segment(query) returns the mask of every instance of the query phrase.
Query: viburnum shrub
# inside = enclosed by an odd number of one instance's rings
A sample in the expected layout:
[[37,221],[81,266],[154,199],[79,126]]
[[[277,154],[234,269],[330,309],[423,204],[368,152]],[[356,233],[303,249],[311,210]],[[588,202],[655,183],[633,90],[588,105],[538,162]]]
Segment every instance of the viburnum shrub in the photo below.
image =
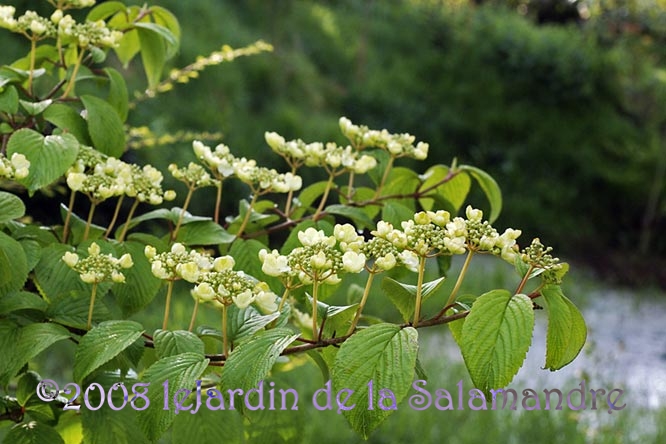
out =
[[[18,15],[13,6],[0,6],[0,26],[27,38],[31,47],[27,56],[0,68],[0,186],[0,262],[0,382],[6,393],[0,400],[0,419],[15,421],[4,442],[108,442],[109,423],[117,442],[157,441],[171,426],[178,412],[164,406],[173,401],[185,406],[187,394],[203,387],[221,403],[233,389],[248,392],[270,376],[275,364],[310,356],[330,378],[333,388],[353,390],[347,405],[363,405],[389,390],[396,405],[404,399],[415,376],[420,329],[448,325],[459,346],[473,382],[483,396],[510,383],[521,366],[532,340],[535,300],[547,307],[548,324],[545,368],[556,370],[575,359],[586,339],[586,326],[578,310],[563,294],[560,285],[568,269],[537,239],[521,242],[519,229],[493,227],[503,204],[498,184],[486,173],[469,165],[433,165],[420,174],[400,165],[401,159],[426,160],[430,146],[411,135],[372,129],[341,117],[339,123],[345,144],[288,140],[274,132],[265,132],[266,146],[287,163],[283,171],[263,166],[233,148],[185,133],[156,139],[144,129],[127,128],[124,122],[133,106],[190,79],[207,66],[272,49],[263,41],[237,51],[227,47],[163,77],[164,62],[177,50],[181,29],[172,13],[159,6],[126,6],[119,2],[49,0],[55,11],[48,18],[31,11]],[[151,165],[138,165],[122,159],[129,146],[162,145],[190,138],[193,160],[187,165],[169,165],[168,172],[187,189],[184,196],[163,187],[164,173]],[[518,276],[514,289],[494,289],[475,297],[458,293],[475,256],[483,255],[513,264]],[[53,355],[62,341],[72,342],[70,384],[57,383],[30,370]],[[104,64],[111,51],[124,66],[141,56],[149,87],[132,101],[121,72]],[[395,409],[358,408],[343,411],[353,429],[365,437]],[[29,211],[35,192],[61,199],[59,221],[44,227]],[[402,322],[386,322],[364,312],[369,298],[382,299],[396,306]],[[225,181],[244,183],[238,214],[220,214],[222,199],[239,199],[222,193]],[[205,186],[216,189],[208,214],[194,215],[187,211],[194,193]],[[488,198],[488,213],[464,204],[474,182]],[[108,200],[114,215],[102,226],[93,223],[95,211]],[[301,177],[303,169],[323,170],[326,180],[307,184]],[[171,319],[174,302],[191,311],[189,324]],[[157,304],[163,308],[163,323],[154,326],[146,311]],[[465,257],[458,276],[448,275],[451,256]],[[60,434],[61,424],[82,423],[82,434]],[[216,326],[199,322],[203,310],[215,312]],[[91,8],[83,20],[71,17],[70,9]],[[447,294],[440,290],[445,278],[456,282]],[[325,301],[347,296],[347,305],[329,305]],[[428,298],[438,301],[435,312],[422,307]],[[173,437],[188,437],[188,428],[178,428]],[[160,237],[153,231],[156,224],[168,233]],[[243,415],[241,408],[219,414]]]

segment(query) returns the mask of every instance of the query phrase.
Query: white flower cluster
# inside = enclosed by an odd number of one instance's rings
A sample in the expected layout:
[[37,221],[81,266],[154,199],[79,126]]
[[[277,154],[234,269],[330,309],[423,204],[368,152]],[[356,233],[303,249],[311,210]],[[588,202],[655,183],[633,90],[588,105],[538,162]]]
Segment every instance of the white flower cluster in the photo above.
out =
[[311,227],[298,233],[298,238],[302,246],[294,249],[287,255],[280,255],[278,251],[260,250],[259,257],[262,263],[262,270],[266,275],[279,277],[285,281],[289,281],[293,278],[297,278],[301,283],[306,285],[317,281],[329,284],[336,284],[340,282],[339,274],[344,272],[351,273],[359,273],[364,269],[366,262],[366,256],[363,252],[365,243],[363,237],[359,235],[351,224],[338,225],[334,226],[334,236],[328,236],[322,231]]
[[329,143],[325,144],[317,142],[307,144],[301,140],[286,141],[283,137],[274,132],[265,132],[265,139],[267,143],[273,151],[285,158],[290,165],[295,166],[305,165],[311,167],[323,167],[335,170],[341,168],[359,174],[364,174],[377,166],[377,161],[373,156],[361,154],[350,146],[342,147],[334,143]]
[[169,190],[163,191],[161,185],[163,178],[162,173],[154,167],[147,165],[142,168],[133,164],[129,164],[115,158],[106,156],[88,147],[82,146],[76,161],[68,170],[66,174],[66,180],[70,189],[87,194],[90,198],[96,201],[102,201],[112,197],[124,195],[135,198],[142,202],[147,202],[154,205],[159,205],[165,200],[173,200],[176,192]]
[[62,9],[57,9],[50,17],[52,23],[57,25],[58,36],[66,43],[74,42],[83,49],[93,46],[101,48],[110,47],[117,47],[124,35],[121,31],[113,30],[109,29],[103,20],[94,21],[88,21],[84,23],[78,23],[68,14],[65,16]]
[[301,177],[290,172],[284,174],[268,168],[257,166],[256,160],[235,157],[226,145],[218,144],[214,150],[199,141],[193,141],[193,150],[196,156],[217,176],[223,178],[234,176],[250,186],[254,192],[261,193],[273,192],[282,193],[299,190],[302,186],[302,181]]
[[395,134],[389,133],[386,129],[378,130],[372,130],[365,126],[354,125],[347,117],[342,117],[338,120],[341,131],[346,138],[350,140],[353,146],[360,150],[365,148],[374,147],[382,149],[386,151],[395,158],[408,157],[419,160],[423,160],[427,158],[429,146],[426,142],[419,142],[414,146],[415,137],[407,133],[399,134]]
[[56,27],[49,19],[39,16],[35,11],[29,10],[25,12],[22,16],[15,18],[15,8],[12,6],[0,6],[0,26],[14,32],[23,34],[30,38],[36,38],[38,39],[56,36]]
[[156,249],[149,245],[145,247],[144,253],[151,263],[151,272],[160,279],[173,281],[180,279],[196,284],[191,292],[192,296],[201,302],[210,302],[219,309],[224,305],[236,304],[239,308],[245,308],[254,302],[263,311],[268,313],[277,311],[276,295],[272,293],[266,283],[260,282],[241,271],[233,270],[235,262],[232,256],[222,256],[213,259],[210,255],[187,249],[182,243],[175,243],[168,252],[157,253]]
[[116,283],[125,283],[125,277],[121,270],[131,268],[133,265],[131,254],[127,253],[116,259],[112,254],[102,254],[98,243],[92,243],[88,248],[89,257],[81,258],[76,253],[66,252],[62,258],[65,263],[80,275],[80,279],[84,282],[97,284],[109,280]]
[[29,171],[30,163],[24,155],[19,153],[13,153],[9,159],[0,153],[0,178],[15,179],[19,180],[25,178],[29,175]]

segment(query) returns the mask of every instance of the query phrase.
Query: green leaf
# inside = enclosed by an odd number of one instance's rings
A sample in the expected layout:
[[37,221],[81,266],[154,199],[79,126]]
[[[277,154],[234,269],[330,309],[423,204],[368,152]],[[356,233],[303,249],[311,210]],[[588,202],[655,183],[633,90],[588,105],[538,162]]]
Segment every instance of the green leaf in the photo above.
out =
[[330,214],[341,216],[352,220],[358,229],[369,228],[374,228],[375,224],[365,212],[360,208],[334,204],[336,205],[331,205],[325,208],[325,211]]
[[53,99],[42,100],[44,101],[35,102],[31,102],[24,100],[19,100],[19,103],[29,115],[33,116],[37,116],[43,112],[53,103]]
[[[407,394],[413,379],[418,349],[418,331],[411,327],[403,328],[394,324],[381,323],[371,326],[356,333],[343,343],[338,351],[332,371],[334,390],[348,389],[353,391],[346,403],[347,407],[356,406],[343,412],[353,429],[366,439],[374,429],[395,410],[389,409],[385,410],[379,407],[380,389],[389,389],[395,397],[396,407]],[[382,406],[390,408],[392,404],[391,400],[385,399]],[[367,386],[372,380],[372,392]],[[372,394],[372,404],[368,401]]]
[[165,41],[163,39],[162,35],[149,28],[143,27],[137,27],[136,30],[140,44],[142,61],[148,84],[148,89],[153,89],[159,84],[163,68],[167,58]]
[[[417,286],[401,283],[387,276],[382,281],[381,287],[384,292],[398,309],[406,322],[410,321],[414,314]],[[433,295],[442,284],[446,278],[441,277],[437,279],[423,284],[421,299],[422,303],[426,301],[429,297]]]
[[176,241],[189,246],[196,245],[209,245],[230,244],[236,237],[229,233],[220,225],[210,220],[205,221],[195,222],[180,226]]
[[152,274],[150,261],[145,257],[144,250],[145,244],[134,241],[128,241],[116,246],[117,258],[126,253],[131,254],[134,265],[130,268],[122,271],[126,278],[125,283],[119,283],[112,286],[111,291],[114,296],[124,315],[128,316],[141,310],[150,304],[157,294],[163,282]]
[[[381,192],[381,196],[402,195],[409,195],[417,191],[420,184],[420,180],[417,173],[411,169],[402,167],[393,167]],[[413,199],[409,198],[402,201],[403,204],[412,206]]]
[[381,219],[392,224],[397,227],[400,227],[400,223],[407,220],[411,219],[414,215],[414,211],[408,207],[402,204],[395,202],[388,201],[382,208],[382,214]]
[[[143,222],[151,220],[166,220],[171,222],[175,225],[179,220],[182,209],[178,207],[174,207],[170,209],[162,208],[150,211],[132,219],[129,225],[128,230],[133,228]],[[186,225],[194,222],[205,221],[212,221],[212,218],[192,215],[187,211],[183,217],[181,229]],[[124,224],[118,227],[114,236],[118,238],[124,227]]]
[[[456,298],[456,304],[446,312],[447,316],[470,310],[473,303],[476,298],[474,295],[461,295]],[[460,348],[461,347],[462,339],[462,331],[465,320],[465,317],[457,320],[447,323],[454,339]]]
[[80,382],[89,374],[119,354],[141,337],[144,330],[142,325],[134,321],[114,320],[100,323],[85,334],[81,339],[77,348],[74,361],[73,378],[76,382]]
[[13,194],[2,191],[0,191],[0,224],[22,217],[25,213],[25,206],[22,200]]
[[158,358],[163,358],[189,352],[198,354],[204,357],[204,343],[192,332],[181,330],[173,331],[157,329],[154,334],[153,339]]
[[149,31],[160,37],[164,48],[165,60],[170,58],[177,53],[179,45],[178,37],[166,27],[157,23],[143,22],[137,22],[134,26],[138,29],[140,38],[142,41],[142,51],[143,49],[143,40],[142,31]]
[[116,1],[107,1],[103,3],[99,3],[94,7],[90,10],[86,18],[87,21],[95,22],[99,20],[105,20],[110,17],[117,13],[126,11],[126,6],[122,2]]
[[[353,202],[359,203],[362,202],[373,201],[376,192],[375,189],[367,187],[354,187],[354,195],[352,196]],[[359,206],[368,216],[369,218],[374,219],[381,210],[382,206],[377,204],[373,205],[368,205],[364,204]],[[340,204],[347,205],[349,204],[349,200],[347,199],[348,187],[344,186],[340,188],[339,197]],[[392,203],[398,201],[393,199],[388,201]]]
[[[46,316],[53,321],[66,326],[85,330],[87,326],[88,313],[91,299],[91,293],[89,289],[84,290],[73,290],[66,293],[62,293],[58,296],[54,298],[46,311]],[[93,323],[100,323],[111,319],[111,315],[101,299],[99,292],[94,306],[92,319]]]
[[87,116],[88,130],[95,149],[110,156],[119,157],[124,153],[126,140],[122,121],[119,115],[111,104],[104,100],[91,95],[83,95],[80,98],[86,110]]
[[552,370],[558,370],[573,361],[579,354],[586,341],[587,331],[585,320],[578,309],[563,293],[560,286],[554,285],[546,285],[541,289],[548,315],[548,321],[545,368]]
[[65,133],[69,133],[76,137],[80,143],[91,146],[92,142],[88,133],[87,123],[75,109],[65,104],[55,103],[44,112],[44,119],[51,123],[60,129]]
[[18,423],[8,431],[3,442],[9,444],[41,444],[45,443],[54,444],[65,444],[59,433],[53,428],[45,423],[33,421]]
[[20,243],[3,232],[0,232],[0,297],[14,291],[21,289],[26,281],[28,274],[28,268],[26,255]]
[[10,114],[15,114],[18,112],[19,98],[16,88],[12,85],[4,88],[0,93],[0,112],[4,112]]
[[10,137],[7,147],[8,156],[17,153],[24,154],[30,162],[30,172],[28,177],[19,181],[28,188],[31,195],[37,190],[51,183],[64,174],[76,159],[79,148],[79,143],[73,135],[69,134],[44,136],[33,130],[24,128],[17,131]]
[[288,328],[277,328],[271,330],[259,332],[250,339],[236,347],[226,360],[222,377],[222,385],[224,389],[239,388],[245,391],[256,387],[258,383],[266,377],[283,350],[300,336]]
[[492,176],[482,170],[472,166],[466,165],[460,165],[459,169],[467,172],[476,180],[488,199],[490,206],[490,213],[487,220],[492,224],[500,214],[502,209],[502,195],[499,186]]
[[[129,62],[139,53],[141,47],[137,30],[132,29],[124,32],[123,36],[118,45],[114,49],[120,61],[125,69],[129,66]],[[124,17],[124,14],[117,14],[109,23],[110,26],[117,17]],[[127,25],[127,21],[123,19],[125,25]]]
[[42,255],[39,262],[35,268],[35,277],[34,281],[43,297],[48,300],[53,300],[59,295],[67,293],[71,291],[90,292],[90,287],[81,281],[78,274],[65,264],[62,260],[63,255],[67,252],[71,252],[72,248],[66,245],[60,244],[52,244],[42,250]]
[[36,294],[24,291],[16,291],[10,293],[7,295],[0,298],[0,315],[6,314],[17,311],[26,310],[34,310],[43,312],[47,309],[48,305],[43,299]]
[[180,25],[175,15],[168,10],[162,7],[153,5],[150,9],[151,10],[151,14],[156,24],[160,25],[167,29],[175,38],[177,43],[179,41],[181,36],[181,32]]
[[249,338],[253,335],[278,318],[280,315],[278,312],[262,316],[254,307],[250,306],[244,309],[240,309],[232,304],[228,309],[227,315],[228,321],[227,331],[229,341],[235,344],[239,343],[243,340]]
[[21,406],[25,406],[28,401],[36,394],[37,387],[42,378],[41,378],[39,374],[33,371],[26,371],[19,379],[16,390],[16,396],[17,400]]
[[33,323],[25,326],[10,333],[3,332],[4,340],[10,342],[2,344],[3,355],[3,359],[0,363],[0,385],[6,384],[8,380],[14,376],[26,363],[53,344],[59,341],[70,338],[69,332],[63,327],[59,325],[47,323]]
[[250,441],[245,440],[243,432],[243,419],[241,415],[233,411],[225,412],[221,416],[219,412],[203,407],[195,414],[178,414],[175,418],[172,429],[171,438],[173,443],[219,444],[243,444]]
[[491,389],[502,388],[509,384],[522,365],[532,340],[532,332],[534,324],[534,316],[531,299],[522,294],[512,295],[508,290],[493,290],[478,297],[473,304],[462,328],[461,351],[474,385],[488,395]]
[[[137,420],[137,413],[128,401],[124,408],[120,410],[112,410],[106,402],[103,407],[98,410],[91,410],[85,407],[80,409],[80,414],[84,440],[83,443],[88,444],[148,444],[149,442],[143,433],[138,433],[139,427]],[[117,403],[114,398],[115,406],[120,407],[123,402],[119,397]],[[126,383],[124,384],[131,396],[131,385]],[[142,401],[137,401],[137,405],[140,406]],[[115,391],[122,393],[119,389]]]
[[129,96],[127,86],[124,77],[116,70],[112,68],[105,68],[104,71],[107,75],[109,79],[109,91],[108,102],[114,107],[122,122],[126,122],[129,110]]
[[[147,437],[152,441],[156,441],[169,428],[176,414],[173,409],[162,410],[164,403],[168,402],[172,405],[174,395],[179,389],[194,389],[197,380],[207,367],[209,360],[196,353],[183,353],[178,355],[162,358],[149,367],[144,374],[144,380],[150,383],[149,394],[150,406],[139,413],[139,422]],[[168,381],[168,390],[166,394],[169,398],[164,400],[165,394],[163,385],[164,381]]]
[[[471,180],[468,174],[464,172],[460,172],[449,179],[450,167],[443,165],[436,165],[429,168],[423,175],[425,179],[419,190],[422,193],[429,189],[428,195],[435,194],[444,201],[450,204],[451,208],[442,208],[449,211],[456,215],[464,203],[471,187]],[[419,200],[422,207],[427,210],[432,210],[436,202],[433,198],[426,197]],[[440,182],[448,178],[445,183]]]

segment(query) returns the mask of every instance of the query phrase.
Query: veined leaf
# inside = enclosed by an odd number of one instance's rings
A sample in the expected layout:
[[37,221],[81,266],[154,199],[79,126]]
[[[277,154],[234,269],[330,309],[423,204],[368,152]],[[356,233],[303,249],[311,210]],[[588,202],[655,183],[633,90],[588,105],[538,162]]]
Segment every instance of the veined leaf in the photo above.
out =
[[[15,114],[18,112],[19,98],[16,88],[12,85],[4,88],[0,93],[0,112],[4,112],[10,114]],[[0,88],[2,88],[2,79],[0,76]]]
[[[451,178],[445,182],[441,183],[450,174],[450,167],[443,165],[436,165],[429,168],[424,174],[425,179],[419,190],[423,192],[431,189],[428,194],[434,194],[447,202],[451,205],[451,209],[445,208],[441,208],[456,214],[464,203],[471,187],[471,180],[469,176],[466,172],[461,172]],[[436,200],[430,197],[419,199],[419,202],[425,210],[441,209],[436,206]]]
[[118,355],[132,344],[140,337],[144,330],[142,325],[134,321],[115,320],[111,321],[103,322],[89,331],[81,338],[75,354],[73,377],[76,382],[80,382],[88,375],[99,367]]
[[[6,384],[29,360],[33,358],[56,342],[70,338],[69,332],[63,327],[55,324],[47,323],[33,323],[20,328],[14,327],[13,331],[3,331],[3,339],[6,341],[1,349],[3,350],[3,358],[0,364],[0,385]],[[2,326],[7,327],[12,328],[6,324]]]
[[331,205],[325,208],[325,211],[330,214],[342,216],[352,220],[358,229],[369,228],[373,228],[375,224],[365,212],[360,208],[334,204],[336,205]]
[[[160,359],[147,369],[143,379],[150,384],[148,395],[150,402],[149,407],[139,412],[138,418],[142,429],[153,443],[169,428],[175,416],[175,411],[171,409],[163,410],[164,403],[172,405],[174,397],[177,391],[183,389],[194,390],[196,382],[208,365],[209,361],[199,354],[188,352]],[[168,391],[164,386],[166,380],[168,385]],[[180,414],[189,414],[185,412]]]
[[112,68],[105,68],[104,71],[109,79],[109,91],[108,102],[114,107],[122,122],[125,122],[127,118],[129,109],[129,96],[127,86],[124,77],[116,70]]
[[165,41],[163,36],[154,30],[147,27],[137,27],[135,30],[137,34],[140,45],[140,51],[149,89],[155,88],[159,83],[164,65],[167,59],[167,54]]
[[580,352],[586,341],[587,333],[587,328],[583,317],[577,308],[563,293],[560,286],[554,285],[545,285],[541,291],[548,314],[547,342],[545,367],[553,371],[562,368],[574,360]]
[[532,340],[532,332],[534,324],[534,316],[531,299],[522,294],[512,295],[508,290],[493,290],[478,297],[475,301],[464,323],[462,331],[461,351],[474,385],[488,395],[491,389],[502,388],[509,384],[522,365]]
[[280,315],[278,312],[262,316],[254,307],[250,306],[244,309],[240,309],[234,305],[229,307],[227,314],[228,318],[228,337],[229,341],[237,345],[242,341],[249,338],[253,335],[278,318]]
[[43,136],[39,133],[31,129],[24,128],[17,131],[10,137],[7,147],[7,154],[10,158],[13,153],[21,153],[30,161],[29,176],[19,181],[27,187],[31,195],[37,190],[50,184],[65,173],[68,168],[74,163],[79,149],[79,143],[73,135],[69,134]]
[[[75,328],[84,329],[87,327],[87,322],[88,314],[91,298],[91,294],[89,290],[73,290],[69,292],[62,293],[53,299],[46,312],[46,316],[53,321],[66,326]],[[111,316],[108,310],[101,299],[100,294],[98,294],[98,298],[94,306],[92,319],[93,323],[99,323],[105,321],[110,320]]]
[[24,291],[17,291],[8,294],[0,298],[0,315],[22,310],[28,310],[45,311],[48,305],[43,299],[36,294]]
[[113,107],[107,101],[91,95],[82,95],[81,100],[87,113],[88,130],[95,149],[103,153],[113,157],[120,157],[125,150],[125,134],[122,121],[119,115]]
[[243,417],[239,413],[232,411],[222,413],[203,407],[195,414],[179,414],[174,418],[171,437],[173,443],[220,444],[244,444],[248,442],[245,438],[243,432]]
[[117,304],[120,306],[125,315],[131,315],[146,307],[156,296],[163,282],[151,273],[151,265],[144,253],[145,244],[134,241],[127,241],[116,246],[117,254],[117,258],[126,253],[131,254],[134,265],[130,268],[122,271],[126,278],[125,283],[114,284],[111,288],[111,292],[115,296]]
[[189,223],[180,227],[176,240],[186,245],[207,245],[230,244],[236,237],[229,233],[221,226],[213,221],[208,220]]
[[[381,288],[398,309],[406,322],[410,321],[414,315],[417,286],[401,283],[387,276],[382,281]],[[437,279],[423,284],[421,298],[422,303],[426,301],[441,286],[446,277],[441,277]]]
[[192,332],[181,330],[173,331],[157,329],[154,334],[153,338],[155,349],[159,358],[163,358],[189,352],[198,354],[204,357],[204,343]]
[[44,111],[44,119],[53,124],[65,133],[69,133],[75,136],[80,143],[87,145],[91,145],[92,143],[89,136],[86,122],[79,113],[69,106],[61,103],[55,103]]
[[[84,439],[83,443],[90,444],[148,444],[149,442],[143,433],[137,433],[139,429],[137,421],[137,413],[128,401],[124,408],[117,410],[112,410],[106,402],[103,407],[98,410],[91,410],[87,408],[81,408],[80,413]],[[115,405],[119,408],[123,402],[120,398]],[[131,394],[131,385],[125,384],[128,391]],[[137,405],[141,405],[141,401],[137,401]]]
[[55,444],[65,444],[59,433],[52,427],[42,422],[32,421],[28,422],[22,422],[15,425],[8,431],[3,442],[15,444],[40,444],[44,443]]
[[[418,331],[412,327],[402,328],[395,324],[380,323],[359,331],[342,344],[337,354],[332,371],[334,390],[348,389],[353,391],[347,400],[346,405],[353,408],[343,412],[353,429],[366,439],[373,430],[394,411],[391,407],[394,400],[384,399],[382,404],[387,410],[380,407],[380,389],[390,390],[397,406],[408,392],[413,379],[418,347]],[[367,386],[372,381],[372,390]]]
[[8,293],[19,290],[23,287],[28,275],[28,266],[25,252],[20,243],[3,232],[0,232],[0,297]]
[[256,387],[258,383],[266,377],[283,350],[300,335],[287,328],[277,328],[271,330],[263,331],[256,334],[249,340],[241,344],[231,352],[225,364],[222,376],[222,385],[224,389],[233,388],[239,388],[245,391]]

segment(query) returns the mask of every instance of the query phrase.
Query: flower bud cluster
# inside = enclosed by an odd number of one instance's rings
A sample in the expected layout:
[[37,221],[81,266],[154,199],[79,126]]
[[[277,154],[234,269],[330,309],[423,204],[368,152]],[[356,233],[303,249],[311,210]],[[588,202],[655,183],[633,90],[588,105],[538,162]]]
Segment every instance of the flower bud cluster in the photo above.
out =
[[134,265],[130,253],[123,254],[119,259],[110,254],[102,254],[98,243],[92,243],[88,248],[89,257],[80,258],[78,254],[70,252],[65,253],[62,259],[67,265],[79,274],[82,281],[88,283],[96,284],[107,281],[111,281],[117,283],[125,283],[125,277],[121,270],[130,268]]
[[389,133],[386,129],[378,130],[371,130],[366,126],[353,124],[347,117],[340,117],[339,124],[342,133],[356,148],[360,150],[371,147],[376,147],[388,152],[393,158],[408,157],[419,160],[423,160],[427,158],[429,146],[426,142],[419,142],[414,146],[415,137],[407,133],[399,134],[395,134]]
[[364,269],[366,263],[365,244],[363,237],[359,235],[351,224],[338,225],[334,226],[334,236],[328,236],[322,231],[311,227],[298,233],[298,237],[302,246],[295,248],[287,255],[280,255],[278,251],[260,250],[259,257],[262,263],[262,270],[266,275],[279,277],[285,281],[296,278],[303,284],[307,285],[316,281],[332,285],[340,282],[340,273],[358,273]]
[[91,46],[102,48],[117,47],[123,37],[123,33],[119,31],[109,29],[103,20],[94,21],[88,21],[84,23],[78,23],[68,14],[64,16],[62,10],[58,9],[51,15],[51,22],[57,25],[58,36],[66,43],[72,42],[85,49]]
[[28,177],[29,171],[30,163],[24,155],[19,153],[13,153],[11,158],[7,158],[2,154],[0,152],[0,178],[13,179],[19,180]]
[[230,256],[226,256],[223,262],[215,263],[213,270],[204,274],[198,284],[192,289],[192,296],[202,302],[210,302],[218,308],[234,304],[241,309],[245,308],[254,303],[265,313],[272,313],[278,310],[277,296],[273,293],[265,282],[261,282],[247,275],[242,271],[233,271],[234,261]]
[[161,279],[173,281],[183,279],[188,282],[196,284],[191,292],[192,297],[202,302],[210,302],[218,308],[234,304],[240,308],[245,308],[255,302],[263,312],[273,312],[277,310],[276,295],[272,293],[266,283],[260,282],[241,271],[233,270],[235,262],[232,256],[222,256],[213,259],[210,255],[192,250],[188,251],[182,243],[175,243],[168,252],[157,253],[156,249],[149,245],[145,247],[144,253],[150,262],[153,275]]
[[216,176],[224,178],[234,176],[250,186],[253,192],[260,193],[274,192],[283,193],[299,190],[302,186],[302,181],[301,177],[290,172],[283,174],[273,169],[257,166],[256,160],[235,157],[226,145],[218,144],[214,150],[199,141],[193,141],[193,149],[195,154]]
[[536,269],[553,270],[558,270],[562,265],[560,262],[559,258],[554,257],[549,253],[553,250],[552,247],[546,247],[541,243],[539,237],[532,240],[530,245],[524,248],[521,252],[521,257],[522,261]]
[[203,274],[213,268],[213,261],[210,255],[205,254],[192,250],[188,251],[184,245],[180,243],[175,243],[168,252],[157,253],[156,249],[152,245],[147,245],[144,250],[145,255],[151,264],[151,270],[153,275],[159,279],[172,281],[182,279],[192,283],[197,283]]
[[274,152],[285,158],[288,163],[292,166],[299,166],[304,164],[310,167],[323,167],[335,170],[342,168],[349,171],[359,174],[364,174],[376,167],[377,163],[376,159],[369,155],[362,155],[350,146],[342,147],[334,143],[329,143],[325,144],[317,142],[307,144],[301,140],[286,141],[283,137],[274,132],[265,132],[265,140]]
[[69,169],[66,174],[67,183],[70,189],[87,194],[92,199],[99,202],[109,198],[124,195],[135,198],[142,202],[147,202],[154,205],[159,205],[165,200],[174,200],[175,192],[170,190],[166,192],[162,190],[161,183],[163,179],[162,173],[154,167],[147,165],[142,168],[133,164],[129,164],[115,158],[106,156],[91,148],[82,146],[76,161]]
[[185,183],[189,188],[196,189],[215,185],[217,181],[211,177],[211,175],[200,165],[193,162],[190,162],[187,167],[178,168],[177,164],[171,164],[167,167],[169,171],[175,179]]

